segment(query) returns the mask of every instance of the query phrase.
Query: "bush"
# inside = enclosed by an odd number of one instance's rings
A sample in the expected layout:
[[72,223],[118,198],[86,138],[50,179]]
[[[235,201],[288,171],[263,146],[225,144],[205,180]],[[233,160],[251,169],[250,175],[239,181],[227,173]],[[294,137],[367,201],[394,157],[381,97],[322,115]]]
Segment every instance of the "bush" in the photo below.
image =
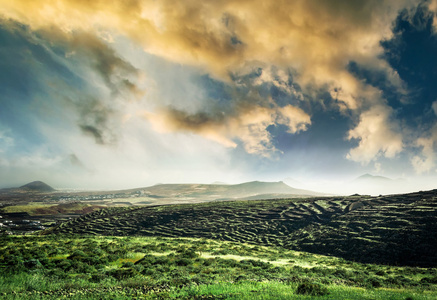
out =
[[178,256],[184,258],[190,259],[197,258],[199,255],[192,249],[183,249],[176,251],[178,252]]
[[385,272],[382,270],[377,270],[379,271],[375,272],[375,275],[381,276],[385,276]]
[[138,273],[135,269],[131,268],[122,268],[118,269],[115,269],[108,272],[109,275],[119,280],[130,278],[136,276]]
[[296,294],[305,295],[317,296],[321,296],[329,294],[327,288],[319,284],[307,282],[303,283],[302,283],[297,287]]
[[61,269],[59,268],[54,268],[47,271],[46,272],[47,275],[58,279],[63,279],[67,278],[67,274]]
[[75,261],[77,262],[72,263],[71,268],[77,273],[91,273],[96,271],[95,267],[93,266],[91,266],[85,263],[80,261]]
[[23,265],[24,263],[25,268],[30,269],[39,269],[44,268],[38,259],[29,259],[31,260],[24,261]]
[[12,273],[18,273],[26,270],[21,257],[14,255],[9,255],[11,256],[6,256],[4,260],[5,268],[6,271]]
[[186,258],[180,258],[182,259],[177,259],[175,262],[177,266],[187,266],[191,264],[191,260]]
[[134,267],[134,263],[132,262],[124,262],[122,265],[123,268],[132,268]]
[[82,260],[88,256],[82,251],[80,250],[75,250],[72,254],[67,257],[67,259],[72,260]]
[[92,274],[90,279],[88,280],[91,282],[98,283],[107,278],[107,275],[103,274],[102,274],[96,273],[98,274]]
[[425,277],[420,280],[421,282],[422,283],[437,284],[437,276],[435,277]]
[[368,278],[365,282],[366,287],[373,288],[377,288],[381,287],[381,281],[377,278],[369,277],[371,278]]

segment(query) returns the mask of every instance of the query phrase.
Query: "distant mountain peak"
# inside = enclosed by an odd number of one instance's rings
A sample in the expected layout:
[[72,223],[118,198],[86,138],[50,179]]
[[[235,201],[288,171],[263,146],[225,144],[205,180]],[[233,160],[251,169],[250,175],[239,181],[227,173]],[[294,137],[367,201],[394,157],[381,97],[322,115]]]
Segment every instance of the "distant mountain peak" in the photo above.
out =
[[55,191],[55,189],[45,183],[41,181],[34,181],[20,187],[20,189],[23,189],[31,191],[48,192]]
[[372,178],[375,176],[368,173],[365,174],[364,174],[358,177],[359,178]]
[[220,181],[215,181],[211,184],[216,185],[228,185],[228,183]]
[[362,175],[355,179],[356,180],[360,181],[361,180],[379,180],[377,181],[383,180],[387,181],[391,181],[393,180],[387,177],[382,176],[378,176],[372,175],[368,173],[367,173],[363,175]]

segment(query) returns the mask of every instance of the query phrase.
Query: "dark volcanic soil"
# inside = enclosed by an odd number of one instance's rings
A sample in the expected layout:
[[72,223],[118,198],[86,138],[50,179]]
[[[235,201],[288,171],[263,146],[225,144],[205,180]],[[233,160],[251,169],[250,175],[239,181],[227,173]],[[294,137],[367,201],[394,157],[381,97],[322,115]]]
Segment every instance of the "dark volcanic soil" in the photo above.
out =
[[265,245],[276,245],[292,249],[340,257],[361,262],[408,266],[437,267],[437,190],[425,192],[377,197],[360,196],[278,200],[220,202],[152,207],[112,208],[94,212],[64,223],[45,232],[60,234],[67,233],[130,236],[137,235],[179,237],[200,237]]

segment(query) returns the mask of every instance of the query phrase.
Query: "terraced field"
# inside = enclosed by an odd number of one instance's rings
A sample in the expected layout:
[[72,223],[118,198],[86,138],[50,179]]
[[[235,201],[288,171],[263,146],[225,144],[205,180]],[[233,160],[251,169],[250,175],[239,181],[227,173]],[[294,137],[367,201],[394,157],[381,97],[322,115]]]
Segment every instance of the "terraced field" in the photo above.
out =
[[296,250],[335,256],[360,262],[412,266],[433,267],[437,266],[437,190],[425,192],[378,197],[362,196],[251,201],[215,202],[196,204],[126,208],[113,208],[97,211],[69,221],[43,233],[70,233],[119,236],[134,235],[176,237],[196,237],[264,245],[274,245]]

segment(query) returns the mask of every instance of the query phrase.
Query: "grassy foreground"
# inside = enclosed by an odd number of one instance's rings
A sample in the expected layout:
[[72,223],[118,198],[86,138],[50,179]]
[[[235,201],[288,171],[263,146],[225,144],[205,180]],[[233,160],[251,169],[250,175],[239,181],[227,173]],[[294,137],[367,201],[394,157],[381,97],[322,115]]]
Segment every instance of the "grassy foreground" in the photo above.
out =
[[437,299],[437,269],[429,268],[394,267],[350,262],[342,259],[287,250],[279,247],[268,247],[203,239],[135,237],[50,236],[8,236],[0,238],[0,299],[279,299]]

